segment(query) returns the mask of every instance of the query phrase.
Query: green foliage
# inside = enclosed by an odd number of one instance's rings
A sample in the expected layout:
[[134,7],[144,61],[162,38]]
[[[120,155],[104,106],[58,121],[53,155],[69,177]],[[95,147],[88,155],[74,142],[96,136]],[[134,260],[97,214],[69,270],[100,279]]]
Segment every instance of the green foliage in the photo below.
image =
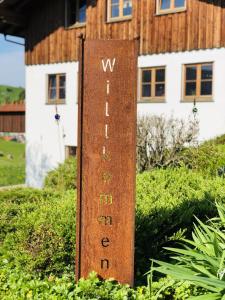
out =
[[25,92],[24,88],[20,87],[14,87],[10,86],[0,85],[0,104],[11,103],[21,100],[24,100],[25,98]]
[[152,268],[151,273],[156,271],[171,276],[179,282],[180,280],[187,281],[196,286],[205,289],[206,293],[200,297],[193,297],[190,299],[200,299],[205,300],[210,299],[219,299],[217,300],[225,299],[225,209],[224,204],[217,205],[219,218],[215,218],[206,223],[204,223],[198,219],[197,220],[198,225],[194,225],[194,230],[192,235],[192,239],[182,239],[182,243],[183,247],[175,248],[165,248],[173,253],[174,263],[168,263],[160,261],[154,261],[158,266]]
[[63,193],[50,191],[43,191],[28,189],[15,189],[17,190],[5,191],[0,192],[0,208],[1,212],[0,227],[0,238],[1,242],[0,251],[0,260],[7,259],[11,265],[19,267],[28,272],[41,272],[42,275],[52,273],[56,274],[60,273],[67,268],[71,268],[74,263],[75,251],[75,195],[74,191],[68,191]]
[[65,190],[74,189],[76,188],[77,172],[77,163],[75,158],[71,157],[66,160],[63,164],[60,164],[58,168],[48,173],[48,174],[45,180],[45,187],[48,188],[52,188],[58,190]]
[[191,148],[187,149],[182,153],[181,158],[181,162],[182,162],[189,168],[195,171],[201,172],[204,176],[215,176],[220,175],[219,172],[221,170],[225,167],[225,145],[217,145],[213,143],[205,143],[200,146],[195,148]]
[[135,290],[126,285],[121,285],[112,280],[101,281],[97,278],[95,273],[92,273],[87,280],[81,279],[76,285],[73,273],[64,274],[61,278],[51,275],[43,279],[23,272],[17,269],[11,269],[7,266],[7,262],[6,260],[1,268],[0,266],[0,298],[3,300],[25,300],[23,299],[43,300],[86,300],[145,300],[149,299],[149,290],[145,287],[139,288]]
[[161,247],[170,246],[173,240],[179,239],[185,235],[190,238],[193,226],[194,216],[195,215],[202,220],[215,216],[216,212],[215,204],[215,200],[225,201],[225,190],[224,179],[218,177],[210,178],[204,178],[202,175],[185,168],[176,168],[178,169],[155,170],[151,172],[146,172],[137,176],[137,197],[136,220],[136,272],[138,277],[146,272],[146,268],[149,267],[149,258],[163,259],[168,257]]
[[1,151],[0,160],[0,186],[4,186],[20,184],[24,183],[25,179],[25,146],[26,145],[15,142],[10,142],[0,139],[0,153]]

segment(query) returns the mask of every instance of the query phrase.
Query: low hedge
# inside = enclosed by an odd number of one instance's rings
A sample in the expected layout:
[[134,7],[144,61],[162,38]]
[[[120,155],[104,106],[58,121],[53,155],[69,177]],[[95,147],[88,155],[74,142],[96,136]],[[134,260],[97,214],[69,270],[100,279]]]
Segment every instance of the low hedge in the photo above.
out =
[[45,180],[45,188],[52,188],[52,189],[61,191],[65,190],[74,189],[78,186],[76,185],[77,181],[77,162],[76,158],[72,157],[71,157],[64,161],[66,162],[61,164],[54,170],[49,172]]
[[[0,224],[0,236],[1,240],[0,249],[1,259],[7,259],[11,265],[21,267],[27,272],[40,273],[44,276],[51,274],[60,275],[64,269],[73,269],[75,253],[75,190],[60,192],[49,190],[18,189],[9,191],[0,191],[0,198],[1,215]],[[139,283],[143,279],[143,275],[150,267],[150,258],[164,259],[164,253],[161,249],[185,234],[188,236],[191,232],[194,215],[203,220],[208,217],[212,217],[216,212],[214,205],[215,200],[225,200],[225,190],[224,179],[218,177],[214,178],[205,178],[201,175],[185,168],[176,169],[156,170],[137,175],[136,233],[136,277]]]
[[172,240],[178,240],[182,236],[190,236],[195,216],[204,221],[205,219],[216,215],[215,200],[220,200],[225,202],[225,188],[224,179],[218,177],[206,178],[201,174],[192,171],[186,168],[178,168],[174,169],[162,169],[144,173],[137,176],[136,232],[136,273],[138,277],[146,272],[150,265],[149,259],[152,258],[165,260],[163,246],[169,246]]
[[0,227],[0,259],[7,259],[11,265],[19,267],[28,272],[39,272],[43,275],[52,273],[59,274],[67,268],[73,268],[75,253],[75,191],[68,191],[63,193],[44,190],[42,191],[30,189],[15,189],[17,190],[3,191],[0,192],[0,208],[1,212]]

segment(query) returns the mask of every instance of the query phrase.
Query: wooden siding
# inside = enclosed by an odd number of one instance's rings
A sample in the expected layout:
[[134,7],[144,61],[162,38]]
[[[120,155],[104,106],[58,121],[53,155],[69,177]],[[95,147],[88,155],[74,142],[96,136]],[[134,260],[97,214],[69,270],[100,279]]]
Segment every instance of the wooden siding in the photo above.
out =
[[61,62],[76,61],[78,58],[78,37],[82,32],[89,39],[133,39],[140,36],[140,48],[139,52],[144,55],[149,54],[170,52],[221,47],[225,47],[225,1],[221,0],[187,0],[187,10],[184,12],[156,16],[156,0],[133,0],[133,15],[131,20],[127,21],[106,23],[106,0],[89,0],[87,12],[87,22],[85,27],[69,29],[64,29],[64,0],[50,0],[42,2],[40,6],[35,9],[28,27],[26,35],[27,39],[26,50],[26,64],[30,65],[35,64],[45,64]]
[[0,106],[0,132],[5,132],[24,133],[25,131],[25,108],[24,104],[12,104],[10,105],[6,105]]

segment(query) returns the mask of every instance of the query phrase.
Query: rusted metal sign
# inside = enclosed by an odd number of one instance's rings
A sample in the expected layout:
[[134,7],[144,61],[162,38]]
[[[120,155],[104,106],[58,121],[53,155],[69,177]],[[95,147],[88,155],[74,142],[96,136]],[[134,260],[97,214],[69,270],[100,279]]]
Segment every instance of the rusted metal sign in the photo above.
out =
[[134,260],[135,184],[135,165],[136,157],[135,153],[136,137],[136,109],[137,53],[136,41],[95,41],[87,40],[82,42],[83,46],[82,57],[80,64],[81,77],[80,86],[79,121],[80,125],[79,154],[79,168],[77,220],[77,253],[76,268],[77,278],[86,277],[92,270],[96,271],[101,278],[113,278],[122,283],[133,285]]

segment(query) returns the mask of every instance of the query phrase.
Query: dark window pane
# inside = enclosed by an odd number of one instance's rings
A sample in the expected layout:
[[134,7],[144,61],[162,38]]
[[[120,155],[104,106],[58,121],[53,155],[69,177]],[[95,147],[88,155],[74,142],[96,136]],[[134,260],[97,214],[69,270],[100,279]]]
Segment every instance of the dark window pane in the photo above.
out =
[[68,0],[67,3],[67,26],[70,26],[76,23],[76,1],[72,0]]
[[202,73],[201,78],[204,79],[212,79],[212,75],[213,73],[212,69],[212,65],[205,65],[201,67],[201,75]]
[[86,4],[86,0],[80,0],[79,9],[78,22],[81,23],[85,23],[86,21],[86,10],[87,6]]
[[151,85],[143,85],[142,88],[142,97],[151,97]]
[[161,97],[165,95],[165,84],[156,84],[155,89],[155,96],[160,97]]
[[59,83],[61,88],[65,88],[65,84],[66,80],[65,75],[61,75],[60,78],[59,82],[60,81],[60,83]]
[[119,6],[112,6],[111,11],[111,16],[112,18],[119,17]]
[[49,88],[57,87],[56,86],[56,75],[49,75]]
[[156,71],[156,81],[159,82],[164,82],[165,80],[165,69],[159,69],[157,70]]
[[123,7],[123,16],[128,16],[132,14],[132,0],[124,0]]
[[142,82],[145,83],[151,82],[151,70],[144,70],[142,73]]
[[211,81],[209,82],[202,82],[201,85],[201,95],[212,95],[212,83]]
[[175,0],[175,7],[179,7],[178,8],[180,7],[184,7],[185,5],[185,0]]
[[159,8],[163,10],[166,9],[170,9],[170,4],[171,0],[161,0],[161,8]]
[[194,82],[187,82],[186,85],[186,96],[189,96],[196,95],[196,83]]
[[197,76],[197,68],[194,66],[190,66],[192,67],[186,67],[186,80],[195,80]]
[[60,88],[59,93],[59,98],[61,99],[65,99],[65,89],[64,88]]
[[56,94],[56,89],[54,88],[52,89],[50,89],[50,96],[49,94],[50,99],[55,100],[56,98],[57,92]]

